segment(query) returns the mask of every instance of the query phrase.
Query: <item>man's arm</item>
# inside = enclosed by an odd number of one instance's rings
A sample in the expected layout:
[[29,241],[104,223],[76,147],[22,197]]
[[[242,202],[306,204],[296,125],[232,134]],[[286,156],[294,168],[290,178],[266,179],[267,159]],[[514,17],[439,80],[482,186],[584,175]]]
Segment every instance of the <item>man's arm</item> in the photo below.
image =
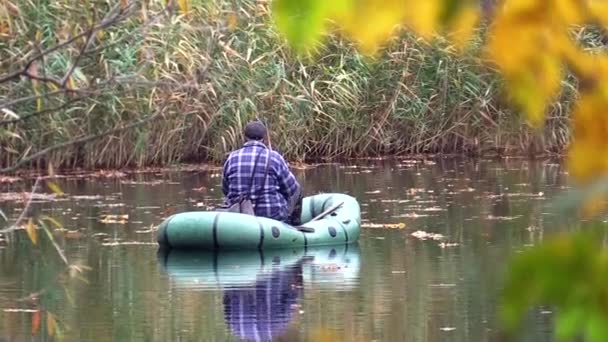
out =
[[281,155],[277,153],[275,155],[278,161],[278,166],[277,164],[278,172],[277,177],[278,175],[279,190],[284,197],[288,200],[299,193],[300,189],[300,185],[297,180],[293,174],[289,169],[287,164]]
[[229,164],[230,158],[227,158],[227,159],[224,164],[223,168],[222,185],[222,191],[225,197],[229,196],[228,195],[229,188],[228,173]]

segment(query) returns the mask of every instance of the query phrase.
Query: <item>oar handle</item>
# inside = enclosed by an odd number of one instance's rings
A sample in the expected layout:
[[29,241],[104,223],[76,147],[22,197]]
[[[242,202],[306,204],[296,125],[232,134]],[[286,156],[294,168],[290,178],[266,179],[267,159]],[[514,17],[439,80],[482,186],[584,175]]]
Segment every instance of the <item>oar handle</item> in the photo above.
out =
[[306,223],[311,222],[322,219],[324,217],[333,212],[343,205],[344,203],[345,202],[341,202],[327,209],[320,214],[315,217],[311,220]]

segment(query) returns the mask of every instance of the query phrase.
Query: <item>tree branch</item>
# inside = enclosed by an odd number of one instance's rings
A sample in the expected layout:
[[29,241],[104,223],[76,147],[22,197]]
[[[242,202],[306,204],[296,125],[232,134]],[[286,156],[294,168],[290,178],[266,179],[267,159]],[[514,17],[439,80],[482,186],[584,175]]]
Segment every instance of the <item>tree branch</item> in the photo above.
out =
[[[131,7],[133,3],[132,3],[124,9],[120,9],[120,5],[116,5],[100,23],[77,35],[44,51],[38,53],[29,59],[21,69],[0,77],[0,84],[5,83],[21,76],[25,76],[36,80],[28,71],[34,62],[58,50],[70,45],[74,42],[83,37],[89,37],[88,42],[93,35],[98,31],[114,25],[125,18],[120,15],[126,13]],[[55,83],[56,80],[46,78],[42,78],[38,80],[53,83],[61,87],[62,82]],[[2,66],[13,63],[14,60],[2,63]],[[87,44],[85,44],[85,49],[81,49],[80,57],[85,50]],[[78,56],[77,60],[81,58]]]
[[12,225],[5,229],[1,230],[0,229],[0,234],[4,234],[14,230],[17,229],[22,220],[24,219],[31,205],[32,199],[33,201],[34,193],[37,191],[38,185],[41,179],[40,175],[39,177],[37,177],[35,182],[33,186],[28,200],[23,210],[18,218],[13,225]]
[[13,165],[2,169],[0,169],[0,173],[7,173],[15,171],[25,164],[35,160],[55,150],[78,144],[84,143],[95,140],[105,136],[121,132],[141,125],[162,116],[164,107],[154,114],[148,117],[118,128],[107,130],[97,134],[85,136],[77,139],[57,144],[46,148],[28,157],[22,159]]

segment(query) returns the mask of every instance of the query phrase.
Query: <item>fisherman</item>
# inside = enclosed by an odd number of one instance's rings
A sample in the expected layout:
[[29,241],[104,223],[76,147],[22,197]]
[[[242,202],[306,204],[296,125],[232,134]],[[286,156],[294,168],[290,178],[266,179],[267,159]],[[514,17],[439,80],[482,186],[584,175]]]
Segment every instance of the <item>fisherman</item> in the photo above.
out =
[[230,153],[224,165],[223,172],[222,188],[225,198],[224,205],[228,207],[237,205],[244,200],[250,200],[253,207],[253,211],[255,215],[282,221],[292,225],[300,225],[302,194],[301,187],[282,156],[277,152],[266,146],[268,136],[266,127],[262,122],[256,120],[247,124],[244,131],[246,140],[242,147]]

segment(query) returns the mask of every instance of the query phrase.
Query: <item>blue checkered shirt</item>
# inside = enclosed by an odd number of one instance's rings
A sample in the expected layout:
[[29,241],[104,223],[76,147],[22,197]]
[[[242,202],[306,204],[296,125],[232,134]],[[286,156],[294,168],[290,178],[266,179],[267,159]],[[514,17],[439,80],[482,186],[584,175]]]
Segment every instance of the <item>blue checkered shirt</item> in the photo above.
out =
[[[286,221],[288,217],[288,200],[300,191],[300,185],[289,169],[288,165],[280,154],[266,147],[261,141],[248,141],[239,149],[230,153],[224,165],[222,187],[226,204],[231,205],[237,202],[241,196],[246,197],[250,187],[252,171],[257,158],[261,152],[254,175],[254,183],[249,196],[253,203],[256,216],[262,216],[282,221]],[[266,183],[262,184],[265,176],[267,159],[270,158],[268,165],[268,172]]]

